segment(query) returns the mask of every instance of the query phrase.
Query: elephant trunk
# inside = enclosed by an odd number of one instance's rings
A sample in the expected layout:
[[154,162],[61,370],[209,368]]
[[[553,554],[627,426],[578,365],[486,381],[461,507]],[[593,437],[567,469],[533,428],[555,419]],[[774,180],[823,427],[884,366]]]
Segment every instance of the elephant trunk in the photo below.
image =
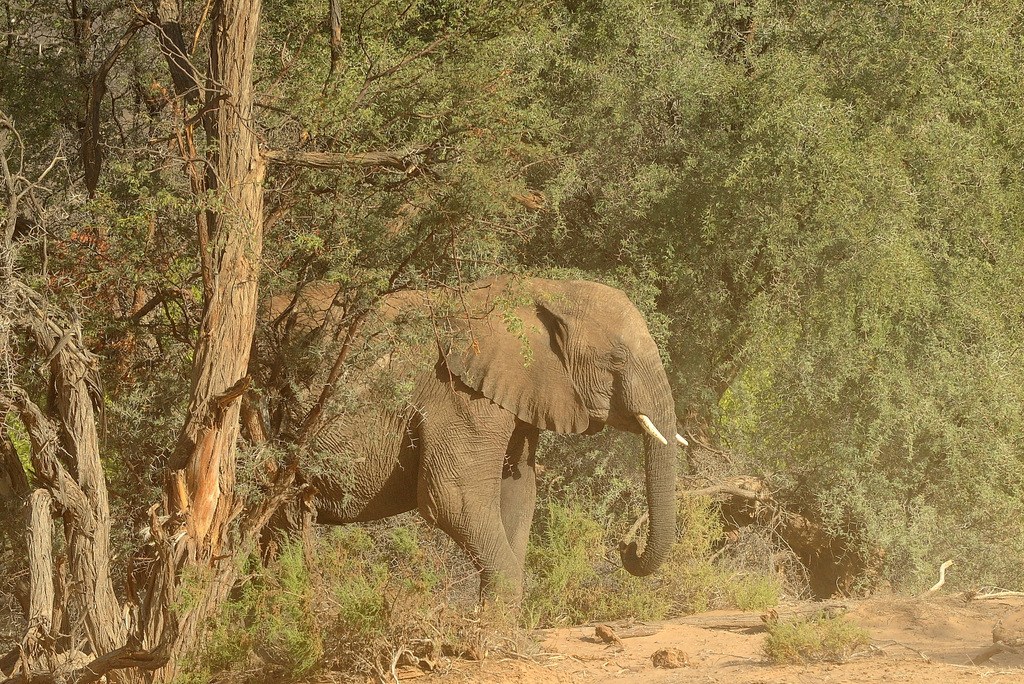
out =
[[[646,576],[655,571],[667,558],[675,541],[675,519],[676,515],[675,480],[677,453],[677,442],[670,437],[667,444],[646,432],[643,436],[645,453],[646,487],[649,515],[648,532],[644,551],[638,555],[636,541],[629,544],[620,543],[620,554],[624,569],[636,576]],[[675,420],[670,410],[666,415],[650,416],[658,431],[663,435],[675,436]]]

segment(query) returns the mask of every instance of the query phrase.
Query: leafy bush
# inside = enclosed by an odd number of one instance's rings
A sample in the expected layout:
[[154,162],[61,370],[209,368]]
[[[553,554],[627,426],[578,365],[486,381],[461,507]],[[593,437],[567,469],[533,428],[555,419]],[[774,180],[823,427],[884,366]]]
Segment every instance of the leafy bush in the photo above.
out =
[[[500,606],[481,613],[476,606],[477,575],[462,551],[443,534],[413,516],[374,525],[328,528],[307,543],[286,542],[266,568],[252,557],[249,578],[223,610],[203,649],[179,675],[179,684],[236,679],[288,682],[310,677],[320,667],[383,676],[397,653],[407,650],[420,657],[435,659],[443,653],[483,653],[500,641],[511,639],[522,649],[522,635],[514,621],[517,616],[522,626],[564,625],[629,617],[650,620],[724,604],[757,610],[776,603],[778,589],[770,581],[738,573],[711,560],[722,533],[718,514],[710,499],[681,498],[678,509],[679,536],[670,558],[652,578],[634,578],[620,568],[613,540],[620,523],[609,526],[593,518],[593,504],[578,498],[563,502],[547,501],[538,515],[533,543],[529,551],[527,591],[520,616],[503,613]],[[610,559],[594,552],[604,547],[613,552]],[[186,590],[179,599],[185,605],[191,598]]]
[[323,530],[306,544],[296,540],[284,544],[265,568],[253,557],[248,580],[223,609],[205,645],[179,677],[179,684],[196,684],[218,679],[285,682],[303,680],[322,667],[383,677],[397,653],[407,650],[421,657],[435,658],[444,652],[486,651],[488,634],[501,615],[475,616],[477,579],[461,551],[447,537],[417,519],[408,517],[375,525],[339,527]]
[[779,598],[779,586],[768,577],[741,575],[732,578],[723,588],[727,601],[740,610],[749,611],[760,611],[777,605]]
[[[680,534],[668,560],[652,577],[634,578],[620,567],[608,529],[593,518],[587,502],[576,500],[565,503],[550,500],[545,507],[545,517],[536,521],[537,530],[528,554],[528,586],[523,608],[523,622],[527,627],[582,624],[589,621],[628,618],[655,620],[677,614],[703,611],[714,605],[729,605],[752,611],[777,604],[779,588],[770,580],[731,573],[729,569],[712,562],[712,549],[723,533],[716,509],[708,499],[682,498],[676,511]],[[596,549],[606,549],[612,552],[612,558],[597,556]]]
[[844,616],[830,617],[822,612],[810,618],[803,618],[782,622],[776,621],[768,623],[768,633],[763,645],[763,653],[772,663],[801,663],[825,661],[842,662],[859,649],[870,643],[869,633]]
[[573,625],[595,620],[607,620],[628,616],[644,619],[656,619],[666,614],[672,605],[672,598],[659,592],[650,591],[645,584],[620,570],[608,573],[614,566],[595,558],[595,550],[608,547],[604,528],[576,507],[551,502],[547,510],[548,515],[542,539],[530,548],[528,567],[537,576],[530,586],[524,606],[524,618],[529,625]]

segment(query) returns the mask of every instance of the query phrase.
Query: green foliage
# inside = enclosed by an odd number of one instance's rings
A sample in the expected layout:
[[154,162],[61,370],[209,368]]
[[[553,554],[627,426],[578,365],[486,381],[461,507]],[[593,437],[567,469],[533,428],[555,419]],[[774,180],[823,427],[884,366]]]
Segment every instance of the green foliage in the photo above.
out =
[[252,641],[246,632],[237,628],[244,618],[235,605],[227,605],[222,610],[220,618],[207,632],[207,641],[199,654],[192,654],[174,679],[174,684],[203,684],[214,680],[216,676],[230,671],[234,668],[246,665],[252,648]]
[[[528,232],[533,219],[513,198],[525,192],[521,170],[550,152],[551,139],[544,129],[549,121],[536,99],[536,72],[541,66],[532,55],[543,38],[528,29],[540,19],[539,4],[482,4],[462,0],[402,2],[346,2],[341,20],[342,34],[333,70],[327,32],[315,32],[303,49],[293,52],[287,78],[278,81],[276,107],[264,120],[270,145],[292,147],[298,140],[309,149],[340,150],[352,153],[397,151],[407,165],[404,173],[357,165],[331,172],[286,168],[279,171],[293,185],[282,199],[296,205],[269,237],[267,255],[277,264],[270,288],[282,282],[325,277],[368,300],[397,284],[452,279],[467,282],[491,270],[493,264],[516,266],[516,245]],[[260,69],[270,78],[281,72],[279,47],[327,16],[327,2],[308,4],[285,3],[288,11],[266,13],[263,29],[272,48],[260,53]]]
[[581,624],[590,620],[604,620],[619,616],[623,610],[628,616],[642,610],[642,617],[647,618],[664,611],[667,607],[643,605],[643,599],[634,593],[628,583],[617,591],[605,591],[593,557],[594,550],[604,548],[604,529],[585,514],[553,502],[547,507],[548,518],[542,522],[544,531],[539,542],[530,548],[528,567],[537,574],[536,583],[531,586],[523,609],[529,625],[566,625]]
[[744,576],[713,562],[712,555],[722,536],[722,524],[716,508],[708,499],[680,498],[677,513],[678,538],[666,563],[650,578],[635,578],[622,570],[613,548],[636,516],[622,514],[626,511],[646,509],[641,477],[636,470],[630,472],[628,436],[602,435],[587,441],[600,443],[597,449],[584,452],[582,439],[568,448],[548,443],[542,453],[548,469],[561,471],[548,479],[548,490],[542,493],[527,559],[528,581],[522,619],[528,627],[579,624],[595,620],[611,620],[630,617],[643,620],[655,620],[682,613],[698,612],[714,606],[732,606],[753,611],[777,604],[779,588],[771,579]]
[[1024,428],[1020,397],[1021,263],[1022,142],[1018,122],[1023,83],[1012,64],[1023,52],[1020,7],[1007,1],[987,4],[910,2],[892,6],[705,1],[685,8],[611,1],[552,8],[552,27],[564,40],[549,59],[546,98],[574,153],[546,178],[553,208],[529,246],[530,258],[551,266],[569,265],[616,278],[641,301],[656,304],[671,357],[679,410],[713,430],[738,456],[740,469],[777,476],[784,498],[866,553],[874,544],[886,548],[885,580],[910,589],[926,581],[922,572],[948,556],[962,563],[964,584],[993,581],[1012,587],[1022,582],[1021,454],[1016,437]]
[[779,587],[769,578],[756,576],[734,578],[724,588],[728,597],[728,602],[734,605],[737,609],[747,611],[762,611],[778,604],[779,600]]
[[770,622],[767,626],[768,633],[763,643],[763,652],[771,663],[792,664],[827,661],[840,663],[871,642],[869,633],[844,616],[830,617],[822,613],[810,618],[800,618],[784,622],[778,621]]
[[8,414],[4,419],[4,423],[0,428],[0,432],[8,438],[14,447],[20,462],[26,473],[32,473],[31,462],[31,447],[29,435],[23,424],[18,420],[16,420],[13,414]]
[[454,559],[462,553],[421,522],[365,528],[355,527],[334,528],[308,545],[298,541],[285,543],[265,568],[256,557],[251,560],[248,580],[222,610],[203,647],[183,673],[181,684],[221,678],[241,677],[280,682],[303,681],[327,663],[347,671],[382,676],[390,669],[394,647],[417,640],[456,651],[480,636],[466,626],[481,624],[464,621],[460,606],[470,609],[474,602],[459,594],[456,575],[466,570]]

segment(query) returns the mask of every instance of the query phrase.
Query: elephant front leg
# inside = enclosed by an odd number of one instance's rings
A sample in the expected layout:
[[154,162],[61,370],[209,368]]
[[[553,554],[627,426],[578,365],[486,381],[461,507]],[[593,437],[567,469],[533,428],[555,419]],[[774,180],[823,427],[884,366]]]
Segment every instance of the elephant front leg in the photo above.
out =
[[516,600],[522,595],[523,565],[511,546],[502,518],[502,477],[506,450],[514,429],[514,417],[485,399],[458,405],[463,410],[442,420],[437,417],[424,425],[418,496],[419,509],[423,517],[443,530],[465,549],[480,572],[482,596]]
[[421,481],[426,485],[421,492],[420,511],[424,518],[444,531],[465,550],[480,573],[481,597],[509,597],[517,600],[522,593],[523,573],[522,564],[511,546],[503,524],[500,503],[502,485],[499,472],[493,477],[476,481],[471,485],[460,479],[447,481],[427,476]]
[[539,429],[529,424],[518,421],[508,447],[502,477],[500,501],[501,519],[510,545],[521,567],[525,567],[526,553],[536,500],[535,454],[539,438]]

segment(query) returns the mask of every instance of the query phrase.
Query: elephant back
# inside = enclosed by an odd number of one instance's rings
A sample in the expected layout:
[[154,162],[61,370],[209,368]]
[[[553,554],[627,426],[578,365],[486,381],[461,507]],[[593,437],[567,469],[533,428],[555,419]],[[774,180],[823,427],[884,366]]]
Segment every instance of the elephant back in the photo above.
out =
[[[250,371],[266,399],[272,433],[286,440],[297,432],[311,407],[316,404],[337,360],[344,352],[344,361],[323,415],[323,441],[327,450],[334,451],[354,433],[369,426],[366,416],[403,415],[407,412],[417,373],[434,366],[438,357],[431,307],[439,305],[422,292],[409,290],[390,294],[366,309],[366,303],[334,283],[318,281],[270,298],[264,302],[256,353]],[[388,417],[374,417],[373,424]]]

